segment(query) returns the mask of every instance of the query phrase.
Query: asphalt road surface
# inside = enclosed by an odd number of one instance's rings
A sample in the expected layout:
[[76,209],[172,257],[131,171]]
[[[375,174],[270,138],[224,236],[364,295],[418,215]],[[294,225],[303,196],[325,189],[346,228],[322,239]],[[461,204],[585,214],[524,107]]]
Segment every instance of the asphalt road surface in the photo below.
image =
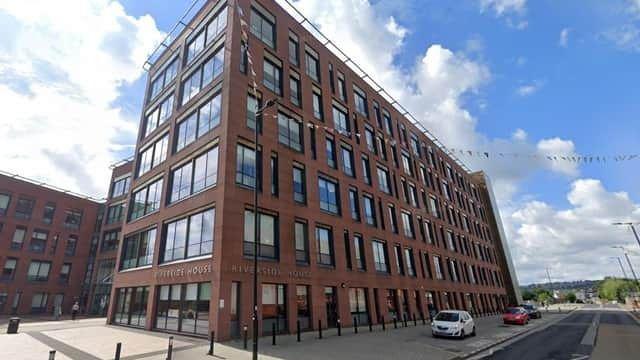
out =
[[608,360],[627,359],[640,359],[640,326],[629,313],[620,310],[615,307],[609,307],[602,309],[591,307],[573,313],[556,323],[546,328],[529,334],[512,342],[497,347],[492,354],[483,359],[508,360],[569,360],[604,359]]

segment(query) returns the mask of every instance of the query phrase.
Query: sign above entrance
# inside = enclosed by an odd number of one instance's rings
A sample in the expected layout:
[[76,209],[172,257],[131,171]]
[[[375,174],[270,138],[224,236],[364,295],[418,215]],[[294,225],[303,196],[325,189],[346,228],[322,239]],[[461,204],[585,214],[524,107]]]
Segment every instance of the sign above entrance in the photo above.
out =
[[194,275],[200,275],[210,273],[212,272],[212,268],[211,264],[204,264],[206,265],[183,266],[175,268],[163,270],[157,270],[154,274],[155,279],[165,278],[176,278]]
[[[282,276],[281,270],[277,267],[266,267],[258,267],[258,274],[265,276],[277,277]],[[231,265],[231,271],[235,273],[244,273],[253,274],[254,267],[251,265]],[[300,271],[296,270],[294,271],[290,271],[284,274],[290,278],[311,278],[311,271]]]

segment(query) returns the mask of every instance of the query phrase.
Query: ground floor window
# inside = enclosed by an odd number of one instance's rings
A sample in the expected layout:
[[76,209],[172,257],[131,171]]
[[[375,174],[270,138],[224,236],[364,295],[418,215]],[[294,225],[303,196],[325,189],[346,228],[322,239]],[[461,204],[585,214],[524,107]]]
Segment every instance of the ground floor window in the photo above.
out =
[[351,317],[357,319],[358,324],[366,325],[369,321],[369,318],[367,302],[367,293],[365,288],[349,288],[349,298]]
[[263,333],[267,334],[271,334],[273,330],[273,324],[275,324],[275,329],[276,333],[286,332],[287,328],[286,295],[286,285],[282,284],[262,284],[262,305],[263,327]]
[[337,327],[338,311],[338,307],[336,289],[335,287],[324,287],[324,293],[326,306],[326,310],[327,326],[330,327]]
[[116,290],[116,307],[114,321],[117,324],[144,327],[146,322],[146,313],[149,289],[146,287],[132,287],[130,288],[120,288]]
[[391,319],[398,319],[396,293],[394,289],[387,289],[386,299],[387,307],[387,311]]
[[31,312],[34,313],[41,313],[46,312],[47,302],[48,298],[48,294],[46,293],[34,293],[32,297]]
[[309,287],[305,285],[297,285],[296,288],[297,317],[300,322],[300,329],[306,330],[311,328],[311,314],[309,298]]
[[211,287],[211,283],[191,283],[187,284],[177,284],[160,286],[158,299],[156,319],[156,328],[166,330],[194,334],[207,335],[209,330],[209,319],[210,307]]
[[4,310],[5,304],[7,303],[8,297],[8,293],[4,292],[0,292],[0,314],[2,314]]
[[230,308],[230,333],[232,337],[240,337],[240,320],[239,316],[238,311],[240,307],[240,282],[231,282]]

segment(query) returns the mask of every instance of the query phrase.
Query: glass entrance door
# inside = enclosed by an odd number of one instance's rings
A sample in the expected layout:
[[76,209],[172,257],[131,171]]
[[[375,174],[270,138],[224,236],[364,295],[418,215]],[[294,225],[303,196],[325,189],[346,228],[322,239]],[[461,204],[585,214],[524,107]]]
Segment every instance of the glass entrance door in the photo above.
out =
[[331,328],[332,327],[337,327],[338,312],[338,308],[336,291],[336,287],[325,287],[324,290],[326,309],[327,326]]

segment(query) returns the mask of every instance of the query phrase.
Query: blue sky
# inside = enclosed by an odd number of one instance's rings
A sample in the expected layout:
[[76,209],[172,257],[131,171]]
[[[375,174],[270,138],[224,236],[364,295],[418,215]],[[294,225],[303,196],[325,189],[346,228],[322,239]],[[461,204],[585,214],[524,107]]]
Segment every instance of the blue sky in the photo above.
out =
[[[640,73],[637,69],[640,55],[640,0],[577,1],[525,0],[297,0],[296,6],[417,116],[449,147],[491,152],[491,159],[461,157],[473,169],[485,169],[493,179],[505,228],[521,282],[544,281],[544,267],[550,267],[555,280],[569,280],[617,274],[617,265],[607,257],[619,255],[610,245],[635,246],[629,233],[608,224],[615,219],[640,220],[640,188],[637,184],[640,160],[581,165],[535,159],[500,159],[496,152],[514,152],[543,158],[547,154],[615,155],[639,153]],[[146,80],[142,65],[146,56],[183,13],[192,0],[63,0],[64,6],[45,1],[35,8],[26,2],[0,2],[0,31],[10,35],[0,39],[0,102],[6,115],[0,119],[0,143],[6,145],[0,155],[1,169],[97,196],[104,197],[110,172],[108,165],[133,153]]]

